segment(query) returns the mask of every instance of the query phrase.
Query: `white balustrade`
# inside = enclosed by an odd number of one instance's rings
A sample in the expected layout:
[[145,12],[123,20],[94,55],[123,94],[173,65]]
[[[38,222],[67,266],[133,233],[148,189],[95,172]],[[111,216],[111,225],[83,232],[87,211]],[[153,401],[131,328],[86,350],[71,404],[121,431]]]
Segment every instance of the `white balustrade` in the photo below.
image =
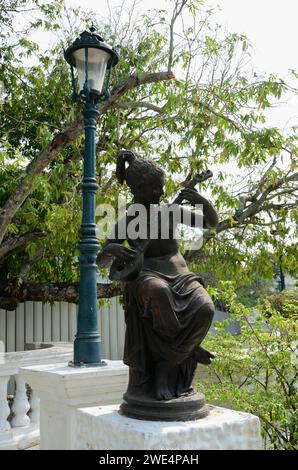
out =
[[35,391],[33,389],[31,393],[30,404],[30,419],[31,423],[39,423],[40,415],[40,400]]
[[14,414],[14,418],[12,420],[12,427],[21,427],[26,426],[30,424],[30,419],[27,414],[30,408],[26,391],[26,386],[25,382],[20,375],[15,376],[16,382],[16,388],[15,397],[13,403],[12,410]]
[[[56,344],[54,347],[30,351],[23,351],[7,353],[0,353],[0,450],[7,449],[21,449],[39,443],[39,413],[40,401],[34,390],[30,389],[30,401],[28,398],[25,381],[19,374],[19,368],[28,366],[54,364],[67,364],[72,358],[72,344],[68,343],[61,343],[61,346]],[[11,410],[8,401],[8,382],[12,376],[15,380],[16,387],[15,389],[13,402]]]
[[8,382],[10,378],[9,374],[8,376],[3,375],[5,376],[0,376],[0,432],[10,430],[10,425],[7,419],[10,414],[10,408],[8,404],[7,396],[7,392]]

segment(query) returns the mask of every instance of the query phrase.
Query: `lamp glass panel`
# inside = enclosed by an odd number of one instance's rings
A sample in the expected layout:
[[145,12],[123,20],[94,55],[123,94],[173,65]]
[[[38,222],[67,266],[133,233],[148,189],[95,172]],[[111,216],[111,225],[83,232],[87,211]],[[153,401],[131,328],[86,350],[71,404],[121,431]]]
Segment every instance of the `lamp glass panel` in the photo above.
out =
[[[90,90],[95,90],[99,93],[101,93],[105,75],[107,64],[110,58],[110,54],[105,51],[98,49],[92,48],[88,48],[88,83]],[[79,92],[83,90],[86,79],[85,74],[85,49],[83,48],[75,51],[73,54],[75,60],[78,76],[78,80]]]

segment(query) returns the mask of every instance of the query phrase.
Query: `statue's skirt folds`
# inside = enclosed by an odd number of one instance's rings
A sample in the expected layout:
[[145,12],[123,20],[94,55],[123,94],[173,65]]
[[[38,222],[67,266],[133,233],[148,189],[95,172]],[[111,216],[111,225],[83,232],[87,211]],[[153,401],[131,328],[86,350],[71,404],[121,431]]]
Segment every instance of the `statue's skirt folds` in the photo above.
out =
[[136,391],[146,393],[146,390],[152,390],[152,383],[155,379],[156,364],[162,362],[169,365],[169,382],[168,386],[173,396],[178,397],[191,391],[191,385],[197,363],[195,356],[196,350],[203,340],[209,330],[214,314],[214,306],[210,297],[204,288],[199,277],[189,271],[182,255],[179,253],[169,256],[145,258],[143,268],[136,280],[125,284],[125,318],[127,327],[125,344],[124,361],[130,368],[130,381],[128,390],[132,393]]

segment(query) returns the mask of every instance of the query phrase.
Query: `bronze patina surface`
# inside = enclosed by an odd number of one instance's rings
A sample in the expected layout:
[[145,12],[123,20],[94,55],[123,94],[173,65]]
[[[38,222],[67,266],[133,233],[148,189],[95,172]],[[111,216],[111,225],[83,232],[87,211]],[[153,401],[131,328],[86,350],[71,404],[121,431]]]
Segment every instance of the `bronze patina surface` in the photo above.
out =
[[[106,265],[112,257],[116,257],[110,272],[110,278],[124,281],[124,302],[126,330],[124,361],[129,367],[129,383],[120,412],[128,416],[141,419],[174,421],[179,419],[184,421],[202,418],[209,413],[203,395],[195,392],[192,385],[197,363],[210,364],[214,356],[203,348],[201,344],[209,329],[214,315],[214,305],[201,280],[195,273],[190,272],[182,255],[179,251],[175,233],[176,227],[173,217],[170,221],[169,237],[143,240],[131,240],[127,238],[130,248],[126,248],[121,244],[126,240],[120,238],[108,239],[104,248],[98,258],[99,265]],[[135,203],[142,204],[149,209],[151,204],[158,204],[163,193],[164,179],[164,171],[149,160],[137,160],[131,152],[126,151],[119,153],[116,174],[122,184],[125,180],[133,193]],[[218,217],[212,205],[192,187],[186,187],[175,200],[178,210],[189,210],[180,205],[183,199],[188,201],[193,205],[202,203],[204,227],[215,227],[218,222]],[[128,224],[131,220],[131,216],[127,215],[116,224]],[[194,217],[190,216],[189,220],[193,223]],[[201,179],[207,179],[206,174]]]

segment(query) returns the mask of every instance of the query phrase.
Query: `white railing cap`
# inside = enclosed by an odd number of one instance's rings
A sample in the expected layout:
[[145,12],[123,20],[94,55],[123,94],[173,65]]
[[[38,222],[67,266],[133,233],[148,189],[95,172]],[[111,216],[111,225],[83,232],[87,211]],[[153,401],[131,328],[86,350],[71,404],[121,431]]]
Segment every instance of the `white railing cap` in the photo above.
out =
[[25,351],[12,352],[4,353],[0,353],[0,375],[12,375],[17,373],[20,367],[43,364],[52,364],[64,362],[67,362],[72,359],[73,351],[73,343],[52,343],[52,346],[40,349]]

